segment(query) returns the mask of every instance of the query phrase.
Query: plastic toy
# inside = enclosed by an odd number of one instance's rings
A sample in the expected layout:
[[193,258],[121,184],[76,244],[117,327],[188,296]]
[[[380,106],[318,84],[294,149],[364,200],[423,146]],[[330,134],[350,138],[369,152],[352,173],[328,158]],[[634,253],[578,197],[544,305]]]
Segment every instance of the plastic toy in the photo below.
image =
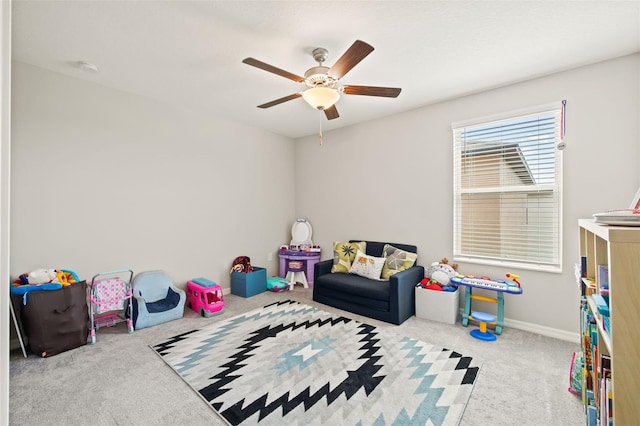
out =
[[19,275],[18,279],[14,281],[14,285],[36,285],[50,283],[58,283],[64,286],[77,282],[77,278],[72,271],[62,269],[58,270],[54,269],[37,269],[31,272]]
[[497,319],[492,315],[484,312],[480,312],[476,311],[476,312],[471,313],[471,318],[479,323],[479,329],[475,329],[470,332],[471,336],[479,340],[486,341],[494,341],[497,339],[496,335],[487,330],[487,323],[494,323]]
[[62,270],[56,270],[56,281],[60,283],[63,286],[67,286],[76,282],[77,282],[77,280],[75,276],[70,271]]
[[[35,271],[34,277],[34,282],[30,282],[28,277],[34,273],[27,274],[21,274],[17,280],[15,280],[10,288],[11,294],[24,295],[32,291],[56,290],[68,285],[79,282],[78,276],[72,270],[49,270],[41,269]],[[50,276],[50,271],[54,271],[59,279],[57,278],[53,280],[40,283],[37,283],[38,278],[44,279],[45,275]]]
[[462,285],[500,292],[506,292],[516,294],[522,294],[522,289],[519,282],[515,279],[520,277],[507,272],[506,277],[512,277],[513,282],[509,282],[502,280],[493,280],[486,276],[477,278],[472,275],[463,275],[459,274],[454,277],[450,278],[450,282],[457,285]]
[[186,296],[187,306],[203,317],[208,317],[222,313],[224,308],[224,298],[222,288],[217,284],[205,278],[195,278],[187,282],[186,291]]
[[41,284],[37,284],[13,285],[10,290],[11,293],[21,295],[25,294],[31,291],[54,290],[60,289],[63,286],[59,283],[45,283]]
[[[495,334],[500,336],[504,322],[504,293],[515,294],[522,294],[523,291],[518,280],[519,276],[507,272],[506,277],[512,279],[512,282],[501,280],[493,280],[485,276],[477,278],[472,275],[463,275],[459,274],[449,280],[452,284],[465,286],[465,305],[462,317],[462,325],[467,327],[469,320],[478,321],[471,315],[471,308],[472,300],[478,300],[497,304],[497,318],[493,321],[485,321],[486,324],[495,325]],[[496,292],[496,298],[473,294],[473,288],[477,288]]]
[[506,276],[507,278],[511,278],[517,285],[519,287],[521,287],[521,285],[519,281],[516,279],[520,278],[520,276],[509,273],[507,273]]
[[289,283],[286,282],[286,280],[280,277],[270,277],[268,278],[267,279],[267,290],[274,292],[280,292],[284,291],[289,290]]
[[[118,323],[126,321],[129,335],[134,332],[133,319],[133,305],[131,302],[133,295],[131,283],[134,274],[132,270],[125,269],[121,270],[98,273],[92,279],[88,289],[90,324],[91,328],[90,333],[91,344],[96,344],[96,332],[101,327],[112,327]],[[126,278],[121,278],[121,276],[129,276]]]
[[423,278],[418,285],[418,286],[423,288],[425,289],[437,291],[443,291],[443,289],[438,282],[432,279],[428,278]]

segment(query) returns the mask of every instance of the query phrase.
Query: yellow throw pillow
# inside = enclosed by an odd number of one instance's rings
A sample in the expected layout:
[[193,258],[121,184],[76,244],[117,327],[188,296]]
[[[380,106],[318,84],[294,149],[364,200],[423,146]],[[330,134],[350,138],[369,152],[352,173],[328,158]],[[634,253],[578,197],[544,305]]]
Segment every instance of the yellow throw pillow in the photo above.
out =
[[417,254],[405,251],[388,244],[385,244],[383,251],[383,256],[385,260],[381,276],[381,280],[388,280],[392,275],[405,270],[413,266],[417,259]]
[[348,273],[359,249],[363,254],[366,250],[366,241],[352,243],[346,242],[334,242],[334,252],[333,265],[331,271],[333,273]]

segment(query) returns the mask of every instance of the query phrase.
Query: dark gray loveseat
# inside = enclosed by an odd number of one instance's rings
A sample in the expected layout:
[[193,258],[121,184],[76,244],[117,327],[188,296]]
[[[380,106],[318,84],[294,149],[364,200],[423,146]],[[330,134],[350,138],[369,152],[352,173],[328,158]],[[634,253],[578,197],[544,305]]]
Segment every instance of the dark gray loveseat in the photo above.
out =
[[[313,300],[340,309],[398,325],[415,314],[414,288],[424,277],[424,267],[417,265],[391,276],[389,281],[378,281],[352,274],[344,273],[330,273],[334,261],[330,259],[315,264],[313,292]],[[366,255],[381,257],[384,245],[389,244],[408,252],[417,253],[417,247],[412,245],[380,242],[366,241]],[[353,242],[362,240],[350,240]]]

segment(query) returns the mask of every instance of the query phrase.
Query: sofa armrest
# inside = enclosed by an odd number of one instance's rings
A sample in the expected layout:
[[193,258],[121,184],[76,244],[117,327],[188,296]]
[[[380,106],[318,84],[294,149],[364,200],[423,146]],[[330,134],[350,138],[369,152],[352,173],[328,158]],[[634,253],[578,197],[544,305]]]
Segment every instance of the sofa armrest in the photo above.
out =
[[424,267],[417,265],[393,275],[390,278],[390,306],[392,322],[399,325],[407,319],[415,314],[415,287],[424,277]]
[[173,284],[170,284],[169,286],[174,292],[178,293],[180,297],[180,301],[179,304],[183,304],[183,306],[186,302],[186,291],[182,289],[177,287]]
[[314,265],[314,282],[317,282],[319,277],[323,275],[331,273],[331,271],[333,264],[333,259],[329,259],[324,261],[318,262]]
[[[141,313],[148,314],[146,306],[145,299],[140,296],[133,295],[132,301],[134,309],[135,310],[137,310],[138,314]],[[138,316],[136,315],[134,314],[134,316]]]

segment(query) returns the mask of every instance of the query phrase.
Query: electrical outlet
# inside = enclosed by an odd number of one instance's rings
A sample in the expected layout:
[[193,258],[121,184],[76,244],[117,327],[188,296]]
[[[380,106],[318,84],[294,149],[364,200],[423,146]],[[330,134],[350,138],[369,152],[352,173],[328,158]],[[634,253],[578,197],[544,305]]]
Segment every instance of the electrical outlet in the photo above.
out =
[[267,260],[270,261],[274,260],[273,259],[273,252],[268,252],[267,256]]

